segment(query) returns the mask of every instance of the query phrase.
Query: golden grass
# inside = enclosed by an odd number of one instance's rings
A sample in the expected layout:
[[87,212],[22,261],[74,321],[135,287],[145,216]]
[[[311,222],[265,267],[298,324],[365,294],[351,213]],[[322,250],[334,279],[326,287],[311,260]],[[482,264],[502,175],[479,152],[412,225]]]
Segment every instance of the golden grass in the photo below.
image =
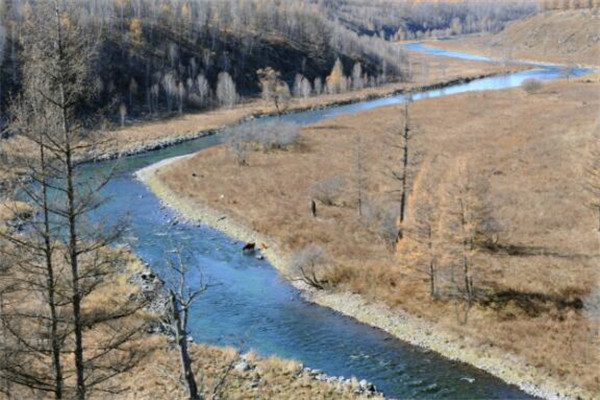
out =
[[510,24],[500,33],[493,35],[485,35],[467,36],[451,40],[431,41],[432,45],[449,49],[487,55],[498,58],[529,59],[529,60],[568,64],[600,65],[600,41],[597,40],[599,22],[599,17],[593,15],[591,10],[575,10],[571,11],[560,11],[540,13],[528,19],[516,21]]
[[13,219],[18,218],[24,216],[31,215],[33,211],[33,207],[29,204],[24,202],[16,201],[0,201],[0,223]]
[[[395,254],[391,254],[373,232],[360,223],[354,206],[354,137],[360,133],[364,149],[368,198],[390,205],[396,201],[389,193],[395,187],[389,173],[390,165],[399,161],[398,154],[390,145],[403,122],[402,107],[394,106],[339,117],[302,129],[300,146],[291,151],[251,154],[248,167],[238,167],[226,148],[213,148],[159,169],[156,174],[170,189],[185,197],[213,208],[273,239],[284,251],[291,252],[309,243],[324,246],[332,261],[329,278],[340,289],[347,289],[424,317],[480,346],[495,346],[522,357],[527,363],[542,368],[559,379],[596,393],[600,392],[600,381],[595,367],[600,361],[597,323],[584,311],[563,305],[567,302],[585,298],[597,287],[599,252],[594,213],[586,205],[582,171],[586,143],[598,123],[597,111],[600,105],[598,80],[586,78],[573,82],[546,83],[538,94],[530,95],[521,89],[466,94],[425,100],[413,104],[411,116],[415,127],[415,147],[419,152],[421,161],[414,171],[416,183],[409,201],[409,223],[414,205],[421,201],[428,184],[441,199],[457,158],[466,158],[474,171],[489,180],[493,214],[504,227],[499,242],[516,250],[516,255],[481,252],[474,261],[474,286],[486,294],[517,292],[527,299],[524,304],[514,297],[505,302],[496,300],[489,306],[477,305],[471,310],[468,324],[460,325],[455,321],[453,302],[429,299],[427,281],[410,239],[403,241]],[[318,218],[312,218],[310,211],[310,185],[334,175],[343,176],[350,184],[337,207],[318,206]],[[439,273],[448,276],[447,264]]]

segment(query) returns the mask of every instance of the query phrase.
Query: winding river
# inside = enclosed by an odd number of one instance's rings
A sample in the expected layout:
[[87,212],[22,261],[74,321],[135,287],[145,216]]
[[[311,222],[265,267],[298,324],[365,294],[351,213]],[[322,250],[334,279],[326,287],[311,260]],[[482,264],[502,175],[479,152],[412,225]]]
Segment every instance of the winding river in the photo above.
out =
[[[244,256],[240,250],[242,244],[206,226],[172,222],[176,216],[172,210],[162,207],[158,199],[142,184],[133,177],[136,170],[167,158],[190,153],[218,144],[220,137],[216,135],[187,142],[161,150],[119,160],[116,164],[117,175],[101,192],[110,199],[97,211],[96,218],[109,219],[129,218],[131,224],[129,235],[134,251],[161,274],[164,253],[182,244],[192,254],[200,267],[204,278],[213,285],[197,302],[190,316],[191,333],[196,341],[220,346],[229,345],[246,350],[251,348],[261,355],[274,355],[298,360],[308,366],[319,369],[332,376],[355,376],[371,381],[387,396],[395,398],[481,398],[532,398],[519,389],[468,365],[447,360],[435,354],[407,344],[377,329],[367,326],[328,309],[304,301],[297,290],[283,280],[267,262]],[[471,91],[492,90],[518,86],[524,79],[532,77],[543,81],[558,78],[561,74],[560,67],[538,65],[532,70],[492,77],[416,94],[414,100]],[[301,112],[284,116],[288,120],[307,125],[337,115],[403,102],[403,96],[400,95],[320,110]],[[407,48],[443,56],[490,61],[485,58],[430,48],[414,43]],[[92,173],[115,165],[114,161],[86,165],[87,172]],[[581,68],[574,71],[575,76],[588,71]]]

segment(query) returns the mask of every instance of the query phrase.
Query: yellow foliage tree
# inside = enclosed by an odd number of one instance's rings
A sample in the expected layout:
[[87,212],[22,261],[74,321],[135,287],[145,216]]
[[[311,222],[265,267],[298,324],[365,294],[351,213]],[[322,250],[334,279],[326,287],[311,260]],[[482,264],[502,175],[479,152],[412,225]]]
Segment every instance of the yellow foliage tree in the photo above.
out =
[[343,66],[339,58],[337,58],[330,74],[326,79],[327,87],[328,92],[331,94],[340,92],[342,85],[342,80],[345,80],[346,78],[343,71]]
[[142,25],[141,20],[138,18],[132,18],[130,24],[130,28],[131,40],[134,45],[141,45],[143,38],[142,33],[143,35]]

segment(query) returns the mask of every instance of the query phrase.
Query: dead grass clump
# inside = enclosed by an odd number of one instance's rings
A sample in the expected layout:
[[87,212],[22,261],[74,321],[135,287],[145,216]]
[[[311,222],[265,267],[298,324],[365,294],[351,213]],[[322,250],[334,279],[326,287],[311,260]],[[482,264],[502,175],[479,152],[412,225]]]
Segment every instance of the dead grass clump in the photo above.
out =
[[540,91],[542,87],[542,85],[540,81],[536,79],[532,78],[529,78],[524,80],[521,84],[521,86],[525,92],[526,91],[529,95],[534,94]]

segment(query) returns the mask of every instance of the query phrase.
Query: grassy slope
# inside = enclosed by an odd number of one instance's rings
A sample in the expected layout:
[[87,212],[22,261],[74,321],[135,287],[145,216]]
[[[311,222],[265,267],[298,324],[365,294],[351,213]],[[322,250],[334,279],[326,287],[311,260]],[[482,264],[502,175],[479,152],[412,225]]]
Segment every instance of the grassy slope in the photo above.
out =
[[[452,302],[430,300],[427,294],[428,285],[421,270],[422,265],[409,239],[393,256],[370,230],[358,221],[353,204],[354,137],[361,133],[365,151],[369,199],[388,201],[392,183],[387,172],[390,163],[397,162],[397,154],[392,151],[393,133],[402,124],[401,107],[389,107],[337,118],[303,129],[301,147],[290,152],[252,154],[248,168],[238,168],[224,148],[214,148],[160,169],[158,175],[173,191],[231,216],[276,241],[281,248],[290,252],[307,243],[315,243],[325,247],[334,264],[328,275],[338,286],[427,318],[441,328],[466,337],[466,341],[479,347],[494,346],[521,357],[526,363],[545,370],[568,385],[573,384],[589,394],[600,390],[600,383],[594,367],[598,362],[597,321],[592,321],[584,311],[564,306],[562,302],[587,298],[597,281],[598,247],[592,211],[586,208],[581,173],[585,144],[597,124],[599,83],[576,82],[547,84],[539,94],[529,95],[520,89],[486,93],[474,93],[421,101],[414,104],[412,115],[417,134],[415,143],[421,154],[409,211],[420,201],[425,183],[432,186],[437,198],[443,199],[448,180],[459,156],[468,159],[471,169],[489,180],[494,215],[504,226],[501,243],[516,247],[518,255],[480,253],[475,260],[475,285],[484,293],[518,292],[525,301],[514,298],[494,303],[495,308],[475,306],[466,326],[456,324]],[[346,177],[350,184],[338,207],[319,207],[319,218],[313,220],[309,211],[309,185],[332,174]],[[443,261],[439,279],[449,278],[448,262]]]
[[466,37],[445,41],[433,41],[434,45],[451,49],[489,55],[498,58],[525,59],[558,63],[571,64],[600,65],[600,16],[594,16],[590,10],[579,10],[575,11],[566,11],[544,12],[527,19],[510,23],[500,34]]

